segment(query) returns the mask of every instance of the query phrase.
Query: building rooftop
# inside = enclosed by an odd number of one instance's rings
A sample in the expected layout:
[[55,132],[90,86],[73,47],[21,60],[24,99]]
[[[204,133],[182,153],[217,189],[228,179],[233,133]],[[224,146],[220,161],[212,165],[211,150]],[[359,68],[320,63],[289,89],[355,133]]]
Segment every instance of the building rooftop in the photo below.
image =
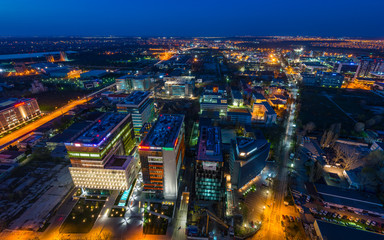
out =
[[317,223],[319,227],[319,229],[323,238],[329,240],[338,240],[342,239],[355,240],[367,239],[372,240],[376,240],[383,239],[382,235],[367,231],[359,230],[355,228],[352,228],[331,223],[321,221],[317,220]]
[[138,106],[151,95],[151,92],[149,91],[134,91],[130,94],[120,102],[119,101],[118,105],[126,105],[136,107]]
[[108,72],[105,70],[90,70],[92,71],[85,72],[81,74],[81,77],[101,77],[107,74]]
[[27,101],[29,101],[33,99],[31,98],[9,98],[7,99],[0,99],[0,110],[2,110],[11,107],[15,107],[23,105]]
[[223,161],[222,151],[221,146],[221,132],[219,127],[202,126],[200,130],[200,136],[198,145],[198,149],[197,160],[206,161],[214,161],[219,162]]
[[19,156],[24,154],[24,152],[20,151],[15,151],[5,150],[0,152],[0,160],[11,160],[16,158],[19,157]]
[[178,114],[161,114],[156,121],[149,132],[145,137],[139,147],[154,147],[169,147],[173,148],[177,144],[176,140],[184,120],[184,115]]
[[232,90],[232,94],[235,100],[236,99],[243,99],[241,92],[237,90]]
[[228,110],[227,114],[230,115],[236,115],[251,116],[251,114],[248,109],[244,108],[232,108]]
[[194,82],[194,76],[177,76],[173,77],[164,77],[165,84],[170,85],[178,85],[193,84]]
[[267,99],[260,93],[253,93],[253,97],[256,99],[265,100]]
[[110,169],[123,170],[127,168],[127,167],[134,158],[133,156],[125,156],[115,155],[113,156],[112,156],[110,160],[109,160],[105,166],[106,169]]
[[87,121],[83,121],[81,122],[73,123],[71,126],[66,129],[61,133],[54,136],[47,141],[47,142],[52,143],[58,143],[71,142],[75,136],[85,128],[91,124],[91,123]]
[[78,143],[89,144],[101,144],[111,133],[112,129],[116,127],[127,115],[126,114],[112,113],[106,113],[100,118],[91,125],[87,130],[74,140],[74,142]]
[[379,213],[384,213],[384,209],[382,204],[377,197],[373,194],[371,194],[354,190],[330,186],[323,184],[314,184],[318,195],[326,202],[343,205],[366,210]]

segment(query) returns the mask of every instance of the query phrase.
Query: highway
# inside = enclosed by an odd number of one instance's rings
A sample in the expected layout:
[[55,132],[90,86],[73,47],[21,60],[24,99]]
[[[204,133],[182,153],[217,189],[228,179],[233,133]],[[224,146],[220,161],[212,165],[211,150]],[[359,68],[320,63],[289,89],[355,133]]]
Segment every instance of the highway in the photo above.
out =
[[34,131],[39,127],[56,118],[63,115],[77,106],[85,103],[93,98],[93,96],[108,89],[117,85],[114,83],[83,98],[78,100],[73,101],[62,107],[52,112],[33,122],[7,135],[1,138],[0,139],[0,150],[2,150],[11,144],[15,142],[24,136]]
[[5,136],[0,139],[0,145],[2,149],[6,147],[25,135],[30,133],[37,129],[37,128],[58,117],[66,113],[77,106],[83,104],[88,101],[85,99],[79,99],[81,100],[76,100],[54,111],[47,115],[46,115],[39,119],[17,130]]

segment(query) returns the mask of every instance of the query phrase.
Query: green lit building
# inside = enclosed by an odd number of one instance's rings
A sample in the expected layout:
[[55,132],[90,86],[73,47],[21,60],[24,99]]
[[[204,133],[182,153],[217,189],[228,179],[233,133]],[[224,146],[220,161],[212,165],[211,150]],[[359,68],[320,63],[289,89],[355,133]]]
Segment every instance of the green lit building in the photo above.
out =
[[199,139],[195,173],[195,188],[197,200],[212,201],[223,201],[225,192],[224,171],[224,166],[221,142],[221,131],[219,127],[201,126]]
[[70,173],[76,187],[92,189],[121,190],[127,190],[132,184],[137,177],[140,167],[136,152],[133,127],[132,122],[132,117],[130,114],[110,113],[106,113],[79,132],[78,136],[73,137],[74,141],[65,144],[71,162]]

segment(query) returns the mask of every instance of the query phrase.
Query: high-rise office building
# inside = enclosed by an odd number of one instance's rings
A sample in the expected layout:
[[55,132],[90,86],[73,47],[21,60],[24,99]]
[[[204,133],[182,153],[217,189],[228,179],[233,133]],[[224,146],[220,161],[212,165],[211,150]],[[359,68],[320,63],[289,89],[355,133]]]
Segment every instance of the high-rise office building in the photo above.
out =
[[356,71],[355,78],[362,77],[371,77],[369,76],[373,73],[380,72],[384,72],[384,59],[374,59],[366,57],[361,59],[358,67]]
[[221,131],[219,127],[201,126],[200,131],[200,135],[198,145],[198,151],[196,160],[195,183],[196,197],[198,200],[217,201],[222,201],[224,198],[225,189],[224,176],[224,165],[221,142]]
[[135,133],[136,138],[140,138],[140,130],[145,123],[152,121],[155,115],[154,102],[152,98],[150,98],[151,92],[147,91],[134,91],[126,97],[117,104],[116,105],[118,112],[126,113],[130,113],[132,116],[133,125]]
[[130,114],[106,113],[79,132],[74,141],[65,144],[72,165],[69,169],[75,186],[90,189],[125,190],[129,188],[137,177],[139,170],[139,164],[138,159],[135,155],[135,150],[134,133],[132,123],[132,117]]
[[24,98],[20,99],[14,98],[9,98],[11,99],[0,100],[0,133],[8,131],[40,115],[41,113],[39,106],[35,98]]
[[259,175],[266,165],[266,161],[269,156],[270,144],[264,137],[260,135],[259,137],[253,138],[238,137],[231,141],[230,156],[229,166],[231,175],[231,182],[234,189],[240,189],[244,187],[253,180]]
[[167,199],[176,199],[178,190],[178,177],[180,169],[184,156],[185,148],[184,144],[185,140],[184,119],[184,115],[172,114],[161,114],[151,128],[142,141],[139,146],[139,152],[142,169],[144,187],[144,191],[161,195]]

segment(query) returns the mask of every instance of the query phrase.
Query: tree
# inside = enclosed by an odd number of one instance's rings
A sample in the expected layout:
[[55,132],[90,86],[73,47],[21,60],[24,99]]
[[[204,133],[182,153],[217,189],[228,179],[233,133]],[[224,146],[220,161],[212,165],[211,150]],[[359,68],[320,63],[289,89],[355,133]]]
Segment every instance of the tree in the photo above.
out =
[[365,124],[361,122],[358,122],[356,123],[354,128],[356,132],[360,133],[360,132],[364,131],[365,125]]
[[334,147],[336,153],[337,151],[342,157],[344,169],[348,171],[359,167],[363,165],[364,161],[360,158],[360,154],[356,151],[356,148],[345,145],[338,144],[335,148]]
[[311,132],[315,129],[316,125],[312,122],[310,122],[308,123],[303,126],[303,131],[304,131],[303,135],[306,135],[306,133],[310,133]]
[[384,167],[384,152],[377,149],[378,150],[371,151],[366,157],[365,155],[364,161],[368,164],[366,165],[377,167]]
[[17,146],[18,145],[10,145],[10,147],[9,145],[7,149],[10,151],[18,151],[19,150]]
[[324,148],[328,148],[333,146],[337,139],[338,139],[341,127],[341,124],[332,124],[329,130],[327,130],[324,132],[320,142],[321,147]]
[[333,159],[334,164],[335,163],[339,163],[343,158],[343,152],[339,144],[336,144],[333,148],[335,155]]

